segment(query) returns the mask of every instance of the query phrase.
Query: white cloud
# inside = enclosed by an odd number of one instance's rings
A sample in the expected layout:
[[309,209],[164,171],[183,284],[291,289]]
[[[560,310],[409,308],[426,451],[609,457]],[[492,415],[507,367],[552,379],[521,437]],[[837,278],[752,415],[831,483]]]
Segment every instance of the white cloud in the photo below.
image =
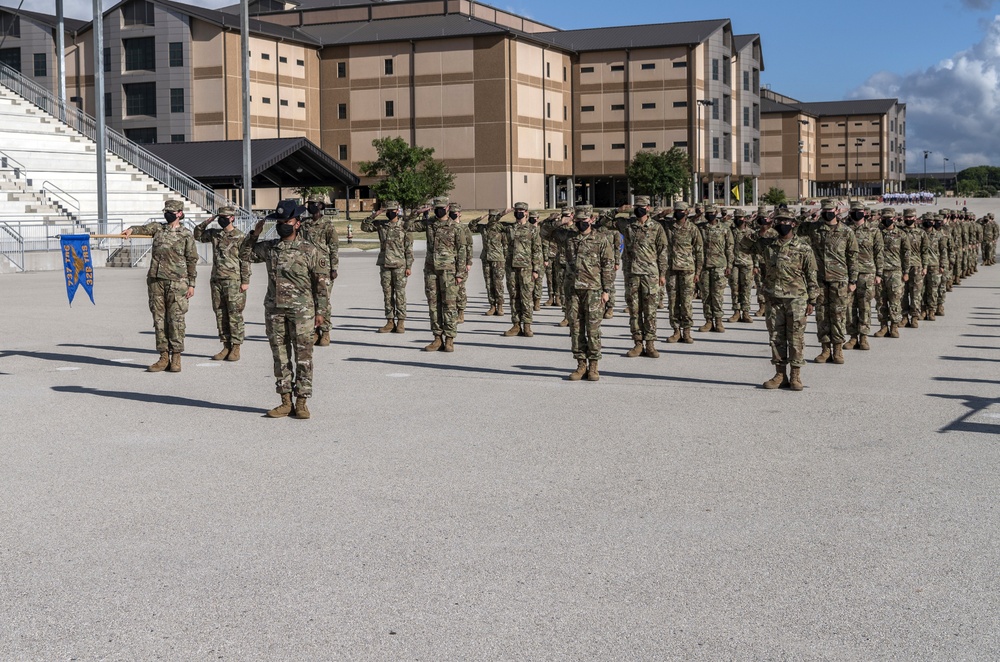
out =
[[943,156],[952,159],[959,169],[982,164],[1000,164],[1000,129],[996,119],[1000,105],[1000,14],[986,24],[983,39],[969,49],[924,70],[903,75],[879,71],[849,95],[854,98],[877,98],[896,97],[907,104],[907,166],[909,173],[923,170],[923,149],[931,150],[935,154],[928,159],[928,170],[941,171]]

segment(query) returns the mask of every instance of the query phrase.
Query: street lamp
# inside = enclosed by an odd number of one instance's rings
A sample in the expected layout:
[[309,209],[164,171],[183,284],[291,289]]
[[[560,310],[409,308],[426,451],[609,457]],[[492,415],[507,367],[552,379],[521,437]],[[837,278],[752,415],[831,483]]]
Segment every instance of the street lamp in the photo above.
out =
[[943,163],[942,180],[943,184],[946,180],[946,165],[950,160],[949,158],[945,157],[943,157]]
[[856,170],[855,189],[856,197],[860,198],[861,187],[860,186],[860,158],[859,154],[860,150],[860,146],[864,144],[866,139],[864,138],[858,137],[855,142],[856,152]]
[[924,171],[923,178],[921,184],[921,192],[925,191],[926,180],[927,157],[934,152],[927,150],[923,150],[924,162]]
[[703,106],[714,106],[716,101],[709,99],[699,99],[697,102],[697,120],[695,142],[696,150],[696,154],[694,167],[695,171],[695,176],[694,191],[692,197],[692,203],[696,203],[700,201],[701,193],[700,184],[701,186],[700,158],[701,128],[701,111]]
[[802,138],[802,126],[808,126],[809,121],[800,119],[798,122],[798,134],[799,138],[798,143],[798,152],[797,167],[798,171],[797,176],[797,189],[798,197],[800,201],[803,199],[802,188],[802,161],[804,150],[804,142]]

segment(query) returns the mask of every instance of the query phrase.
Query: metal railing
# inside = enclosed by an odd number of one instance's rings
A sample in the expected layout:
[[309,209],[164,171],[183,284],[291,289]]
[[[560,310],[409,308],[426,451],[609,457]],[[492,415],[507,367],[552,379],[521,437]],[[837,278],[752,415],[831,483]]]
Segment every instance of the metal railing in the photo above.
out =
[[24,238],[16,229],[9,224],[4,222],[0,222],[0,253],[9,260],[17,267],[19,271],[24,271],[25,257]]
[[[105,143],[107,150],[203,209],[214,212],[219,207],[233,205],[230,201],[141,147],[113,129],[105,128]],[[0,63],[0,84],[47,113],[57,121],[61,121],[91,140],[96,141],[98,129],[97,121],[75,105],[65,104],[49,91],[5,64]],[[249,211],[238,207],[238,217],[253,216]]]
[[[27,170],[24,165],[19,162],[2,151],[0,151],[0,170],[11,170],[14,174],[15,181],[23,176],[26,180],[28,177]],[[14,163],[14,166],[9,165]]]
[[49,180],[44,180],[40,189],[42,194],[52,197],[65,204],[67,213],[71,211],[75,211],[75,216],[78,216],[81,210],[79,200]]

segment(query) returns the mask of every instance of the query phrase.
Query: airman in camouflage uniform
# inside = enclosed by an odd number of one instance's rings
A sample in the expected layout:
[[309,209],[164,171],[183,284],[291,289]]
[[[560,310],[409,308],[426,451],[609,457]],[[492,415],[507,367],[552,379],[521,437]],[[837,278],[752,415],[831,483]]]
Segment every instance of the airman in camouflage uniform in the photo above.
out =
[[556,246],[557,251],[556,264],[557,282],[561,287],[559,293],[564,314],[564,318],[559,324],[560,328],[569,326],[568,310],[567,306],[571,283],[567,280],[565,272],[567,268],[567,244],[579,232],[574,222],[573,210],[564,210],[558,219],[550,218],[540,224],[540,235],[542,239],[552,241]]
[[868,336],[871,332],[871,308],[876,289],[881,285],[883,262],[883,246],[882,235],[875,223],[869,223],[867,211],[863,203],[854,200],[844,224],[853,229],[858,246],[857,265],[858,273],[857,288],[849,298],[849,304],[847,308],[847,331],[849,338],[843,349],[869,350]]
[[[518,336],[533,337],[532,329],[534,289],[542,268],[543,261],[541,239],[534,225],[528,223],[526,214],[518,214],[516,222],[507,227],[507,271],[512,327],[503,333],[504,337]],[[523,203],[515,203],[515,211],[523,211],[517,205],[528,206]]]
[[[613,222],[607,219],[607,216],[602,214],[591,224],[594,231],[603,236],[611,243],[614,256],[614,267],[616,276],[622,265],[622,257],[620,247],[621,246],[619,233]],[[616,286],[613,286],[611,291],[604,315],[604,319],[612,319],[614,315],[614,307],[616,304]],[[593,207],[586,206],[581,208],[586,211],[593,212]]]
[[[222,350],[213,356],[212,360],[239,361],[240,349],[245,337],[245,328],[243,314],[251,273],[250,262],[240,259],[239,252],[244,233],[235,227],[235,207],[226,206],[218,209],[216,216],[205,221],[194,228],[194,240],[213,244],[213,263],[210,283],[213,309],[215,313],[220,340],[223,344]],[[206,227],[215,219],[220,228],[210,230]]]
[[722,320],[724,309],[725,289],[734,259],[733,237],[728,228],[720,221],[718,208],[714,205],[706,205],[704,215],[705,221],[701,227],[704,255],[703,268],[700,280],[702,304],[706,323],[698,329],[700,333],[710,331],[721,333],[725,331]]
[[945,266],[950,264],[948,256],[948,237],[934,226],[936,221],[934,213],[925,213],[922,218],[922,226],[929,239],[927,259],[925,263],[926,273],[923,291],[924,295],[923,305],[924,319],[935,322],[939,303],[938,299]]
[[458,289],[467,274],[468,261],[466,240],[456,222],[448,216],[448,198],[436,198],[433,203],[433,216],[425,220],[410,221],[407,226],[408,231],[422,231],[426,233],[427,245],[424,271],[425,277],[425,293],[428,301],[429,315],[434,339],[423,351],[454,352],[454,340],[457,334],[458,304]]
[[[544,303],[545,306],[561,306],[561,301],[560,290],[556,272],[557,266],[558,249],[555,243],[549,239],[543,238],[543,251],[546,287],[548,292],[548,298]],[[540,220],[538,227],[540,235],[542,235],[544,224],[551,219],[558,218],[558,216],[552,216],[546,219]]]
[[326,204],[326,198],[324,194],[313,194],[308,197],[306,206],[309,216],[303,219],[300,230],[301,238],[317,247],[326,256],[326,260],[330,267],[328,282],[331,291],[325,299],[328,307],[321,311],[324,320],[322,326],[316,329],[315,344],[319,346],[330,346],[330,336],[332,308],[331,309],[332,287],[338,275],[339,263],[339,239],[334,220],[337,210],[333,210],[335,215],[329,215],[325,214]]
[[362,232],[378,232],[380,248],[376,263],[380,268],[380,280],[384,297],[384,312],[387,324],[378,329],[378,333],[404,333],[406,315],[406,282],[411,273],[413,261],[412,238],[406,230],[404,221],[400,217],[402,210],[397,201],[388,201],[381,206],[385,216],[382,220],[377,217],[379,212],[375,212],[361,223]]
[[[782,210],[777,213],[775,236],[766,236],[760,231],[757,237],[744,237],[741,241],[743,249],[758,256],[767,304],[768,327],[772,356],[771,362],[776,368],[776,375],[762,385],[766,389],[789,388],[795,391],[803,390],[800,371],[805,362],[804,356],[806,323],[820,294],[820,288],[817,282],[817,268],[814,255],[808,244],[794,233],[795,220],[790,212]],[[791,364],[791,377],[786,371]]]
[[189,299],[193,296],[197,274],[196,268],[198,257],[193,234],[180,224],[183,217],[183,202],[168,199],[163,210],[166,223],[155,223],[133,226],[123,231],[123,236],[127,238],[133,234],[152,235],[151,259],[147,277],[147,286],[149,305],[152,316],[159,360],[147,368],[149,372],[160,372],[167,368],[171,372],[181,372],[181,355],[184,350],[185,328],[185,315],[189,307]]
[[858,274],[857,267],[858,244],[854,233],[839,222],[835,206],[832,200],[822,200],[821,205],[821,220],[812,231],[811,242],[816,260],[820,294],[817,300],[817,327],[819,340],[822,344],[822,352],[814,360],[818,363],[825,363],[830,360],[835,364],[844,364],[843,347],[847,330],[847,309],[852,293],[856,291]]
[[461,223],[461,206],[456,203],[449,203],[449,218],[460,226],[458,229],[461,237],[465,244],[465,251],[467,263],[465,269],[465,274],[459,284],[458,291],[458,311],[457,324],[464,323],[465,319],[464,313],[467,306],[467,294],[466,290],[468,278],[468,275],[471,271],[473,261],[474,247],[473,234],[470,228],[465,224]]
[[1000,234],[1000,226],[998,226],[993,213],[989,213],[980,220],[982,227],[982,257],[984,266],[991,266],[995,264],[997,239]]
[[540,311],[541,307],[541,300],[543,293],[543,279],[545,260],[545,253],[546,247],[540,238],[539,222],[540,222],[539,212],[535,211],[530,211],[528,218],[528,222],[539,239],[542,251],[542,263],[541,263],[538,277],[534,279],[533,302],[533,311]]
[[912,328],[918,328],[922,313],[924,279],[926,275],[930,240],[928,236],[916,222],[916,209],[904,209],[904,226],[903,231],[907,233],[910,241],[910,262],[906,269],[909,276],[904,294],[902,309],[905,326]]
[[633,209],[635,215],[628,220],[616,218],[616,227],[623,237],[624,250],[623,263],[628,265],[625,288],[630,319],[630,329],[634,347],[626,353],[626,357],[632,358],[644,355],[651,358],[659,358],[659,353],[655,346],[657,327],[657,313],[661,287],[665,287],[669,266],[667,236],[661,225],[649,217],[649,198],[637,195]]
[[[763,279],[755,257],[754,280],[754,286],[758,307],[754,315],[760,317],[765,316],[766,298],[763,291]],[[766,206],[760,204],[752,220],[757,230],[763,225],[773,233],[773,220],[770,216]]]
[[585,375],[589,381],[599,381],[598,365],[601,358],[601,326],[614,275],[614,260],[612,247],[606,238],[591,230],[591,215],[585,211],[577,211],[575,217],[578,233],[566,242],[568,312],[573,356],[578,360],[577,369],[568,377],[572,381],[580,381]]
[[730,274],[729,282],[734,314],[727,320],[731,322],[752,323],[753,321],[750,313],[751,297],[754,275],[754,253],[744,251],[741,247],[741,243],[744,238],[755,234],[755,230],[746,223],[746,215],[742,209],[738,208],[733,211],[733,220],[731,230],[733,240],[734,258]]
[[705,256],[702,233],[689,217],[687,203],[677,202],[674,208],[674,220],[665,228],[668,241],[668,263],[669,269],[667,285],[670,299],[670,322],[674,334],[667,339],[668,343],[684,342],[689,344],[694,342],[691,336],[691,328],[693,321],[693,299],[695,287],[700,281]]
[[893,208],[887,207],[881,211],[881,232],[883,244],[883,255],[882,278],[878,315],[881,328],[873,335],[879,338],[886,337],[899,338],[898,327],[902,319],[902,301],[905,283],[909,279],[908,268],[910,260],[910,244],[909,235],[904,231],[895,227],[895,212]]
[[935,318],[944,315],[944,305],[946,296],[952,276],[953,265],[955,259],[950,229],[947,225],[947,220],[942,212],[934,215],[934,223],[935,231],[940,235],[939,242],[939,249],[941,276],[938,283],[935,312]]
[[481,234],[482,240],[482,248],[480,256],[482,263],[485,284],[488,298],[489,308],[485,315],[489,316],[498,315],[503,315],[503,304],[505,293],[506,235],[501,219],[512,210],[489,210],[485,217],[480,217],[469,221],[469,228],[472,232]]
[[241,259],[267,264],[268,286],[264,302],[266,331],[272,351],[277,392],[281,397],[281,404],[267,412],[268,417],[279,418],[292,414],[292,392],[296,395],[294,414],[298,419],[310,418],[307,400],[312,394],[314,331],[324,323],[323,311],[328,309],[330,267],[327,252],[300,238],[300,217],[307,211],[293,200],[284,200],[268,218],[275,220],[279,239],[257,242],[266,222],[262,219],[243,240],[240,251]]

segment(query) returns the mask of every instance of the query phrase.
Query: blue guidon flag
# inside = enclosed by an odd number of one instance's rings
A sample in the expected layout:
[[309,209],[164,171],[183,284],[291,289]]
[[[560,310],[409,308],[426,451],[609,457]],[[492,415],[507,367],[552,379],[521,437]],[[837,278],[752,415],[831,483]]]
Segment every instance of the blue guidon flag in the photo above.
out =
[[66,280],[67,294],[71,306],[77,290],[81,284],[89,296],[92,303],[94,303],[93,291],[94,277],[94,271],[90,248],[90,234],[76,234],[72,235],[61,235],[60,242],[64,265],[64,275]]

